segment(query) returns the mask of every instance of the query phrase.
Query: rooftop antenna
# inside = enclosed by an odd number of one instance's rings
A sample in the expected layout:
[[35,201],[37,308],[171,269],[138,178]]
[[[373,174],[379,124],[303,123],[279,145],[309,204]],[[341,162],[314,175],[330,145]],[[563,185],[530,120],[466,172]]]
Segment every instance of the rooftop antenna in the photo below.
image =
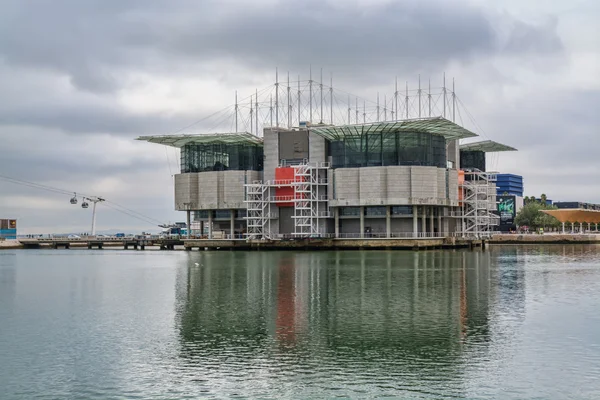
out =
[[312,82],[313,84],[312,75],[312,66],[309,66],[309,113],[309,117],[311,124],[313,120],[312,98]]
[[275,87],[276,91],[275,96],[275,106],[276,122],[276,126],[279,127],[279,113],[278,94],[279,83],[278,80],[278,70],[276,67],[276,80]]
[[323,70],[321,67],[320,82],[320,124],[323,124]]
[[235,131],[237,134],[238,130],[238,106],[237,89],[235,92]]

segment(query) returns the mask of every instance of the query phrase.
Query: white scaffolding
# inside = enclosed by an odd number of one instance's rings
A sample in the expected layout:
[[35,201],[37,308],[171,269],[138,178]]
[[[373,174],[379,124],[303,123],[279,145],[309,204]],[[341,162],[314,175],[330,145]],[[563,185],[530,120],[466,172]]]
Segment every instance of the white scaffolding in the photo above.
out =
[[[320,237],[325,233],[321,227],[320,220],[331,217],[328,207],[327,184],[327,171],[330,166],[327,162],[311,163],[304,159],[301,164],[292,166],[294,170],[294,178],[288,180],[256,181],[250,184],[246,184],[246,198],[245,202],[247,207],[247,231],[246,235],[248,239],[273,239],[270,228],[270,221],[273,217],[271,210],[271,204],[280,202],[293,203],[294,213],[292,217],[294,221],[294,230],[292,234],[295,238]],[[276,192],[276,188],[293,187],[293,195],[287,196],[270,195]]]
[[[294,231],[293,235],[298,238],[303,237],[320,237],[325,232],[321,232],[319,221],[320,218],[326,218],[330,216],[328,211],[326,190],[327,184],[326,172],[329,167],[329,163],[324,162],[318,163],[310,163],[305,160],[302,164],[294,167]],[[324,174],[319,171],[325,171]]]
[[270,238],[270,222],[271,214],[269,196],[269,186],[259,181],[254,181],[253,183],[245,185],[246,189],[246,199],[245,201],[247,209],[246,221],[247,223],[247,231],[246,235],[248,239],[266,239]]
[[496,174],[481,171],[475,169],[466,171],[464,181],[460,186],[462,196],[461,215],[462,229],[461,229],[463,237],[485,238],[491,236],[495,226],[499,225],[499,216],[493,212],[497,210],[496,197]]

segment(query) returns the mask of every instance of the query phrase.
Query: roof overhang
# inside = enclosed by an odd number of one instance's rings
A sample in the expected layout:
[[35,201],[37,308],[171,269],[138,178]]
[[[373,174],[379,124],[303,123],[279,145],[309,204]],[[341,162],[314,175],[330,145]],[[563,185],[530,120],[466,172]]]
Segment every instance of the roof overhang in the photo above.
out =
[[337,141],[349,137],[357,137],[365,135],[398,132],[420,132],[441,135],[447,140],[454,140],[478,136],[478,135],[442,117],[432,117],[430,118],[424,118],[362,124],[335,126],[309,127],[309,130],[331,141]]
[[553,210],[540,210],[543,212],[554,217],[561,222],[568,222],[573,223],[577,222],[582,223],[600,223],[600,211],[595,210],[577,209],[555,209]]
[[490,140],[485,140],[487,141],[482,141],[464,144],[460,144],[460,150],[471,151],[493,152],[516,151],[518,149]]
[[263,145],[263,139],[250,133],[243,132],[241,133],[225,133],[203,134],[164,135],[156,136],[139,136],[136,140],[146,141],[151,143],[155,143],[173,147],[180,148],[188,144],[246,144]]

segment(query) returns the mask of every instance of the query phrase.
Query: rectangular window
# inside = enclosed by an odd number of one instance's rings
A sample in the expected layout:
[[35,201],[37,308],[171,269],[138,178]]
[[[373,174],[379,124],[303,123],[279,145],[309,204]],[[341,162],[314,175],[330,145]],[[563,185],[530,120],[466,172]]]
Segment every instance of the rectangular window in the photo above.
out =
[[365,215],[368,216],[380,216],[385,217],[386,215],[386,207],[384,206],[374,206],[372,207],[365,207]]
[[194,211],[194,220],[207,219],[209,218],[209,210],[197,210],[199,211]]
[[227,219],[231,217],[231,213],[230,210],[215,210],[215,218],[220,219]]
[[339,212],[340,216],[360,216],[360,208],[358,207],[341,207]]
[[412,215],[413,211],[413,207],[411,206],[392,206],[391,209],[391,214],[394,215]]

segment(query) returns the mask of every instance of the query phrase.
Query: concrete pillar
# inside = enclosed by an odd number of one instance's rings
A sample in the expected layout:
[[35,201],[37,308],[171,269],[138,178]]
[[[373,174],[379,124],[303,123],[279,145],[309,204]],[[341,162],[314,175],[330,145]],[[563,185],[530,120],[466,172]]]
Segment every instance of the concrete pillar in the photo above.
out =
[[440,207],[436,210],[438,210],[438,216],[437,214],[438,224],[438,236],[444,236],[444,230],[442,224],[442,218],[443,208]]
[[562,222],[562,233],[565,234],[565,222]]
[[430,218],[430,233],[433,238],[434,235],[434,230],[435,232],[434,225],[434,208],[433,206],[429,208]]
[[360,208],[359,206],[359,210],[360,216],[359,214],[360,220],[360,238],[364,238],[364,208],[362,205]]
[[334,236],[335,238],[339,238],[339,207],[335,207],[334,210]]
[[424,206],[422,208],[422,220],[421,225],[422,236],[424,237],[428,236],[426,234],[427,230],[426,226],[427,208],[428,207]]
[[211,210],[209,210],[208,219],[208,239],[212,239],[213,218],[213,211]]
[[187,238],[189,239],[191,236],[191,211],[189,210],[187,210]]
[[233,210],[230,210],[231,215],[230,216],[230,234],[231,239],[234,239],[235,223],[235,210],[231,209]]
[[391,208],[390,206],[386,206],[386,237],[389,238],[391,237]]
[[580,232],[578,233],[582,234],[583,232],[583,225],[580,221],[579,226],[579,230]]
[[412,206],[413,212],[412,210],[413,216],[413,238],[419,237],[418,236],[418,207],[415,205]]

